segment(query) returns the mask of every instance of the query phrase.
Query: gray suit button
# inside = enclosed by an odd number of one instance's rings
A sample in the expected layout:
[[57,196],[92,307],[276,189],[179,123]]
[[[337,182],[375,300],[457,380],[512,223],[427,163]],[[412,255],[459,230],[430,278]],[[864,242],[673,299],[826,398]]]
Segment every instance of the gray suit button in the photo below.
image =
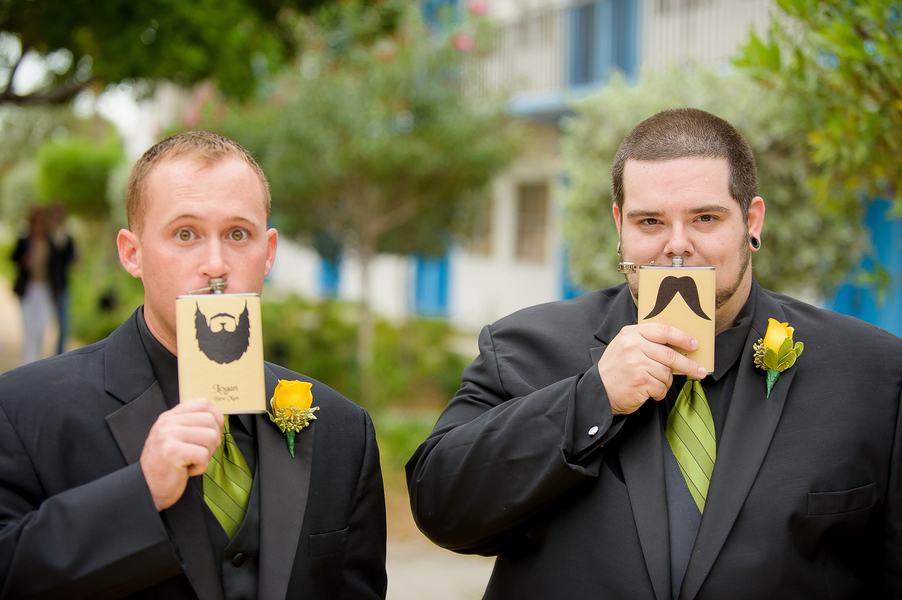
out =
[[588,435],[593,436],[597,434],[599,430],[598,426],[592,426],[588,432]]
[[233,556],[232,562],[233,566],[238,567],[240,567],[243,563],[245,558],[243,554],[239,552]]

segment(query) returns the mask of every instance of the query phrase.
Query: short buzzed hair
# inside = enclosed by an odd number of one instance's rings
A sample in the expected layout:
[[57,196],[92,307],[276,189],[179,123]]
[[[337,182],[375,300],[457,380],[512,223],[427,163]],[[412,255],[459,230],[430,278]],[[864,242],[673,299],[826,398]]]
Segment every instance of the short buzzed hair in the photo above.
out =
[[628,160],[652,162],[691,157],[716,158],[726,158],[729,166],[729,193],[740,205],[744,221],[748,221],[748,212],[752,199],[758,195],[755,157],[745,138],[728,122],[714,115],[698,109],[685,108],[663,111],[643,121],[630,132],[619,147],[612,166],[612,194],[614,202],[622,212],[625,195],[623,178],[625,165]]
[[262,170],[252,156],[238,143],[221,135],[206,131],[190,131],[174,135],[159,142],[146,151],[133,167],[129,178],[126,196],[126,210],[129,230],[140,236],[143,226],[143,220],[146,207],[146,187],[151,171],[161,162],[177,158],[184,158],[198,160],[208,165],[232,156],[243,161],[251,167],[258,177],[264,192],[267,221],[270,214],[271,200],[268,182]]

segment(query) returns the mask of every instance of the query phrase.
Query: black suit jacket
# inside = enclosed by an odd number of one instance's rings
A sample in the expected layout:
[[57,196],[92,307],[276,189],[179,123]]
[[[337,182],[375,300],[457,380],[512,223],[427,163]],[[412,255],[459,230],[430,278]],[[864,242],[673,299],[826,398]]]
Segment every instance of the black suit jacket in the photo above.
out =
[[[672,599],[661,411],[650,401],[632,415],[614,418],[595,364],[621,328],[636,321],[635,309],[625,284],[566,301],[526,309],[485,328],[480,335],[480,355],[464,372],[462,386],[407,466],[412,509],[419,527],[437,544],[459,552],[498,555],[485,598],[625,598]],[[756,285],[753,323],[737,366],[737,378],[698,535],[679,595],[679,599],[824,598],[902,597],[902,340],[868,324],[765,291]],[[783,373],[767,399],[764,371],[753,367],[753,344],[765,334],[769,316],[792,326],[806,348],[794,367]]]
[[[143,346],[134,315],[105,340],[76,351],[17,369],[0,377],[0,598],[148,597],[220,599],[223,593],[204,518],[202,494],[192,480],[181,499],[161,515],[155,510],[138,461],[149,429],[167,407]],[[384,598],[387,583],[385,569],[385,513],[382,480],[373,426],[366,412],[315,380],[312,389],[318,419],[297,435],[295,458],[290,457],[283,434],[263,415],[256,415],[258,470],[261,489],[259,579],[258,598]],[[267,362],[264,370],[268,397],[279,379],[312,380]]]

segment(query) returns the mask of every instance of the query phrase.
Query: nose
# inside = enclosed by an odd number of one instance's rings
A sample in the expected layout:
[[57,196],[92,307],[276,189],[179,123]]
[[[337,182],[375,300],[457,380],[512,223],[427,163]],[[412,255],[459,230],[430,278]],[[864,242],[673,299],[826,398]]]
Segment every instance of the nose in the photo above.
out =
[[681,224],[677,223],[672,226],[669,237],[665,246],[664,252],[669,259],[675,256],[689,256],[695,251],[691,241],[687,235],[685,228]]
[[209,278],[226,277],[228,274],[228,267],[224,255],[224,248],[221,240],[213,238],[209,242],[206,248],[206,252],[201,270],[204,277]]

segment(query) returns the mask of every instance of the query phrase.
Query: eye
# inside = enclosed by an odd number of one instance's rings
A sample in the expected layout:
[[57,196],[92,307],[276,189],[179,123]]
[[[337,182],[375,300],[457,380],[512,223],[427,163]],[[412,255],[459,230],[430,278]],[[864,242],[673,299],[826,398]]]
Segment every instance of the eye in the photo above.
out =
[[185,242],[190,241],[194,238],[194,234],[192,231],[185,229],[181,229],[176,234],[179,240]]
[[653,218],[645,218],[647,219],[642,219],[640,222],[641,225],[655,225],[660,223],[659,219]]
[[248,233],[242,229],[237,229],[229,232],[229,238],[235,241],[244,241],[248,237]]
[[707,223],[709,222],[713,222],[717,218],[713,215],[707,214],[703,215],[700,215],[698,218],[699,221]]

